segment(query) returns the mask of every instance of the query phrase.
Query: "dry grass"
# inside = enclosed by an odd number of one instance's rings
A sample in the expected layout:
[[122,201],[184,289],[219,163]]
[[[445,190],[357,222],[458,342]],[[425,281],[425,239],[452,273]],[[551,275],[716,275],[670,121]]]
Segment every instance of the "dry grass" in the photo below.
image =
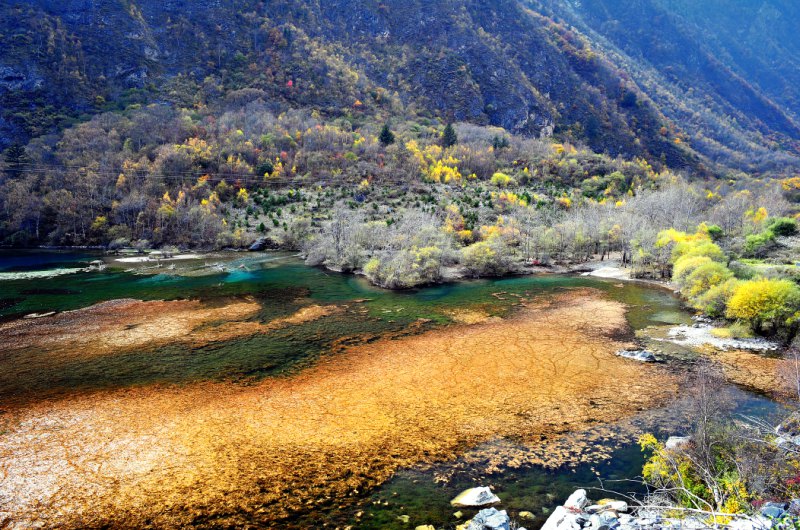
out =
[[239,526],[292,526],[287,520],[293,513],[340,500],[386,480],[398,467],[450,458],[466,448],[497,436],[512,436],[532,444],[542,436],[580,429],[597,421],[611,421],[664,401],[675,392],[675,381],[658,367],[644,366],[613,355],[621,345],[608,337],[625,325],[623,307],[588,290],[576,291],[524,309],[513,319],[461,326],[353,347],[297,375],[245,387],[221,383],[111,391],[32,404],[15,412],[8,432],[0,438],[0,511],[19,526],[90,527],[112,522],[114,527]]

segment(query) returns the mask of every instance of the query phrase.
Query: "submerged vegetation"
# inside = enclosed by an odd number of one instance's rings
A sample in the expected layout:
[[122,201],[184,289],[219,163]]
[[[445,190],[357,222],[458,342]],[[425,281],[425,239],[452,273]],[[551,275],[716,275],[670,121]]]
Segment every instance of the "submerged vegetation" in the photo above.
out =
[[[555,467],[579,457],[581,452],[558,448],[558,434],[633,415],[638,407],[652,407],[668,398],[678,383],[663,367],[635,365],[613,354],[622,344],[607,336],[625,325],[625,307],[594,289],[547,291],[533,298],[524,294],[528,288],[537,290],[535,278],[519,286],[514,311],[498,318],[411,333],[379,334],[389,324],[370,315],[374,306],[398,308],[396,293],[382,293],[375,301],[339,303],[335,308],[310,306],[263,323],[256,321],[260,303],[222,300],[210,307],[196,302],[113,302],[58,315],[51,319],[20,320],[0,325],[9,350],[0,362],[8,376],[1,388],[8,410],[9,430],[0,437],[0,457],[7,480],[0,482],[0,496],[14,523],[31,526],[96,528],[122,526],[142,528],[244,526],[322,528],[329,512],[351,508],[361,493],[387,480],[396,469],[452,459],[464,450],[500,436],[513,437],[528,448],[509,457],[521,464]],[[283,377],[248,379],[248,384],[184,379],[181,385],[118,383],[103,391],[85,391],[89,366],[107,366],[103,376],[120,377],[151,350],[162,381],[165,357],[208,358],[224,371],[235,360],[225,348],[248,352],[240,361],[250,374],[255,345],[281,341],[281,330],[291,330],[295,344],[305,332],[316,338],[327,333],[336,345],[348,323],[366,323],[361,334],[346,336],[334,355]],[[80,379],[68,394],[40,401],[41,393],[70,370]],[[483,303],[473,288],[470,301],[453,304],[456,310],[477,312]],[[442,309],[423,302],[416,308],[406,299],[407,312]],[[511,305],[488,294],[489,306]],[[307,352],[289,349],[285,363]],[[309,516],[311,524],[298,523],[297,515]],[[494,460],[506,460],[502,447]]]
[[[430,483],[437,488],[468,466],[483,480],[505,469],[574,464],[607,437],[631,440],[648,425],[689,435],[662,443],[649,434],[641,438],[650,504],[696,528],[744,521],[769,501],[800,497],[800,421],[796,415],[777,430],[733,414],[720,396],[737,384],[783,399],[800,390],[800,154],[798,9],[791,0],[672,2],[664,0],[541,0],[409,2],[405,0],[303,2],[298,0],[203,2],[9,0],[0,8],[0,248],[95,247],[63,261],[13,256],[0,272],[0,399],[0,526],[69,527],[346,527],[414,528],[409,514],[377,514],[375,506],[406,508],[397,491],[371,502],[364,495],[399,471],[461,459]],[[603,500],[582,522],[584,528],[640,528],[603,519],[611,505]],[[436,528],[461,520],[447,504]],[[706,364],[721,369],[727,384],[705,374]],[[238,254],[241,249],[291,252]]]

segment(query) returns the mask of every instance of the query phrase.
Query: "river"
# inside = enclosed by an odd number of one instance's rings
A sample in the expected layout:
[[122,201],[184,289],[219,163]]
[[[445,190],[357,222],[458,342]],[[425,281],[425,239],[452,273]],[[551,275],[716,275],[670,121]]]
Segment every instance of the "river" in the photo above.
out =
[[[680,302],[670,291],[638,283],[554,275],[467,281],[400,292],[376,289],[362,278],[311,268],[287,253],[222,253],[155,264],[116,260],[91,251],[0,251],[0,452],[7,486],[0,486],[0,517],[22,526],[37,521],[45,526],[232,526],[406,528],[429,524],[448,529],[458,522],[448,501],[466,487],[491,484],[511,514],[532,511],[539,521],[577,485],[635,492],[643,458],[633,440],[637,432],[680,433],[681,425],[674,400],[685,394],[684,379],[693,363],[672,359],[654,368],[612,356],[614,349],[631,341],[636,330],[692,322]],[[725,388],[737,412],[769,419],[782,409],[767,397],[729,383]],[[105,270],[83,270],[95,259],[106,259]],[[166,507],[153,510],[153,494]]]

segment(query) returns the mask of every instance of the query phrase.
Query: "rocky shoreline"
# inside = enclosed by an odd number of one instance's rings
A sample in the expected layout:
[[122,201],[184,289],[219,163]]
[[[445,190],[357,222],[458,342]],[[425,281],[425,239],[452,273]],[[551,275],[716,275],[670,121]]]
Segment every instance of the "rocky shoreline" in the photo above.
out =
[[[646,503],[630,505],[628,501],[606,498],[594,502],[589,499],[585,489],[578,489],[569,496],[563,505],[556,507],[540,530],[695,530],[708,529],[751,530],[785,530],[798,528],[800,524],[800,498],[787,502],[766,502],[757,514],[738,514],[725,523],[712,523],[710,514],[694,513],[682,518],[674,516],[681,509],[661,506],[654,508]],[[456,530],[527,530],[511,519],[506,511],[493,507],[502,501],[487,487],[477,487],[464,491],[451,502],[452,506],[464,508],[482,508],[475,517],[456,527]],[[531,512],[519,512],[519,519],[533,519]],[[415,530],[437,530],[431,525],[416,526]]]
[[693,514],[683,518],[674,517],[679,508],[651,507],[646,503],[632,507],[624,500],[602,499],[595,503],[589,500],[586,490],[580,489],[574,492],[563,505],[556,508],[540,530],[698,530],[708,528],[727,528],[731,530],[763,530],[797,528],[800,523],[800,498],[789,502],[766,502],[757,514],[738,514],[726,523],[712,523],[710,514]]

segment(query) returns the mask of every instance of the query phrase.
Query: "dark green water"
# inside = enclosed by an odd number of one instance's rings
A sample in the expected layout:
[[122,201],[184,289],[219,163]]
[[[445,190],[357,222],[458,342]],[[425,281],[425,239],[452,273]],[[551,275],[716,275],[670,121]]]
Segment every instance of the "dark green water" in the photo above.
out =
[[[688,322],[677,300],[667,292],[638,285],[567,276],[520,277],[492,280],[468,281],[403,292],[388,291],[372,287],[362,278],[311,268],[292,256],[278,253],[250,254],[231,254],[179,263],[177,271],[164,270],[145,273],[131,265],[114,262],[104,271],[68,273],[50,277],[13,279],[23,274],[78,269],[98,256],[83,252],[1,252],[0,261],[0,318],[8,319],[31,313],[73,310],[104,301],[123,298],[147,300],[198,299],[209,305],[227,303],[236,298],[253,297],[264,307],[253,319],[264,322],[289,315],[309,304],[333,304],[349,306],[341,314],[259,336],[192,348],[184,344],[91,359],[46,361],[46,368],[32,370],[24,379],[0,372],[0,395],[128,386],[163,382],[176,383],[208,379],[238,380],[276,375],[305,366],[344,337],[362,338],[387,332],[399,332],[418,319],[426,319],[422,329],[450,323],[449,312],[466,308],[501,316],[514,308],[521,296],[528,297],[576,287],[595,287],[632,307],[628,317],[635,330],[652,323]],[[23,351],[25,361],[34,366],[41,351]],[[220,262],[224,272],[209,266]]]
[[[365,530],[400,530],[426,525],[450,529],[474,516],[478,510],[461,509],[462,518],[453,517],[457,509],[450,506],[450,501],[463,490],[480,485],[491,485],[495,494],[501,499],[500,509],[504,509],[522,525],[531,530],[541,527],[550,512],[578,488],[586,488],[590,499],[597,500],[609,497],[625,499],[625,496],[641,496],[647,492],[639,480],[645,457],[636,443],[626,442],[618,445],[610,459],[594,464],[583,464],[550,470],[535,466],[526,466],[517,469],[509,468],[493,474],[483,474],[480,469],[464,468],[459,461],[424,470],[403,470],[358,505],[346,510],[333,510],[337,523]],[[732,386],[724,390],[735,405],[732,414],[774,420],[786,414],[784,408],[767,398]],[[650,416],[654,429],[647,429],[663,439],[670,435],[687,434],[668,420],[673,411],[666,409]],[[459,470],[446,485],[436,482],[436,472],[447,471],[453,467]],[[532,512],[536,518],[532,521],[519,519],[518,514],[524,511]],[[402,523],[401,515],[409,515],[409,524]],[[671,425],[664,430],[658,425]]]
[[[106,270],[41,277],[41,272],[80,268],[99,255],[89,252],[0,252],[0,319],[9,320],[25,314],[72,310],[113,299],[128,298],[147,300],[197,299],[210,306],[249,296],[258,300],[264,308],[252,319],[264,322],[292,314],[300,308],[312,304],[348,306],[342,313],[261,336],[217,343],[197,349],[178,344],[156,350],[60,363],[27,372],[24,378],[7,376],[0,370],[0,397],[159,383],[174,383],[221,379],[245,382],[301,369],[328,351],[334,342],[349,337],[360,340],[388,332],[401,332],[419,319],[426,319],[420,330],[451,324],[451,310],[477,309],[500,317],[515,309],[520,297],[532,297],[578,287],[595,287],[629,306],[627,318],[634,331],[650,325],[689,323],[689,316],[670,292],[645,285],[570,276],[519,277],[491,280],[468,281],[403,292],[392,292],[374,288],[360,278],[307,267],[294,257],[281,253],[231,254],[179,263],[176,271],[162,270],[140,275],[141,267],[112,262]],[[637,447],[629,444],[618,449],[611,463],[550,471],[535,467],[512,469],[487,477],[478,473],[460,472],[445,486],[434,481],[435,473],[459,462],[444,464],[438,469],[404,470],[382,487],[343,508],[331,507],[300,517],[297,527],[322,521],[368,529],[402,529],[430,523],[439,528],[453,528],[457,522],[448,501],[464,488],[491,483],[513,515],[523,510],[534,512],[540,520],[527,526],[534,527],[576,487],[599,486],[598,474],[606,480],[624,480],[638,476],[644,460]],[[775,413],[777,406],[766,398],[733,387],[729,388],[740,411],[766,416]],[[5,362],[36,361],[41,352],[25,350],[23,359],[4,359],[0,344],[0,368]],[[411,524],[403,524],[397,517],[408,514]],[[637,489],[621,481],[623,491]],[[221,269],[207,266],[222,263]],[[475,513],[464,510],[465,518]]]

